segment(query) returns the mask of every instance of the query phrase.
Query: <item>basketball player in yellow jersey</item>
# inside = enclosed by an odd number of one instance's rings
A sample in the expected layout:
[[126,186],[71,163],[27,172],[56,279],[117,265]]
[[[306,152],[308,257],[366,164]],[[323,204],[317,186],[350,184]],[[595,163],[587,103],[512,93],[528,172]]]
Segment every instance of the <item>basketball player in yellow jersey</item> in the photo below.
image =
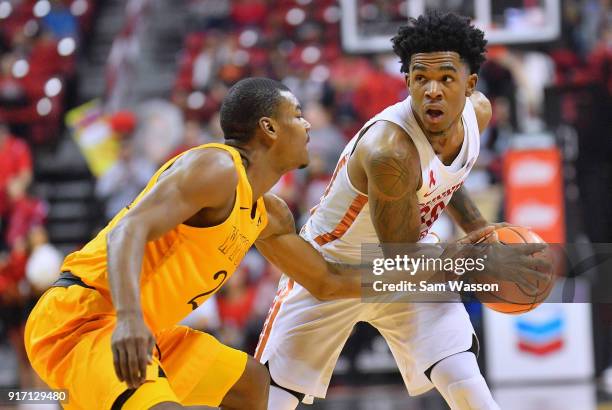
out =
[[258,245],[279,267],[315,295],[323,299],[359,296],[359,277],[341,276],[305,241],[296,235],[293,218],[285,203],[267,192],[285,172],[308,165],[308,122],[304,120],[297,100],[285,86],[268,78],[244,79],[231,88],[221,108],[221,123],[227,144],[208,144],[193,149],[172,159],[162,166],[135,201],[123,210],[85,247],[66,257],[61,278],[40,299],[27,322],[25,339],[28,356],[35,370],[52,389],[68,389],[69,401],[63,406],[73,409],[174,409],[189,405],[219,406],[229,409],[265,409],[268,401],[269,375],[266,368],[244,353],[223,345],[210,335],[177,324],[221,287],[230,277],[246,252],[259,236]]

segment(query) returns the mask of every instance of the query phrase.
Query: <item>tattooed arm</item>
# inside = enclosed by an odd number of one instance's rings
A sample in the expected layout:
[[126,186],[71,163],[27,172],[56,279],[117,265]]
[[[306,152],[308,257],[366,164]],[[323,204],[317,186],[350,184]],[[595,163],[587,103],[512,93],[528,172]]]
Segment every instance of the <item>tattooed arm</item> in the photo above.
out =
[[458,190],[454,192],[452,197],[446,209],[449,214],[453,219],[466,233],[486,226],[488,223],[484,217],[483,217],[474,203],[471,199],[465,187],[461,186]]
[[[389,122],[380,122],[373,125],[366,133],[358,145],[354,155],[354,161],[359,165],[353,168],[356,179],[368,194],[368,198],[371,217],[379,240],[381,244],[400,243],[415,243],[419,240],[420,216],[416,192],[421,181],[420,163],[417,150],[412,141],[402,128]],[[389,254],[389,250],[383,247],[386,257],[395,257]]]
[[[414,256],[418,257],[426,253],[434,252],[431,257],[452,258],[466,258],[461,247],[445,246],[442,254],[434,247],[426,245],[417,247],[393,246],[393,244],[404,244],[417,243],[419,239],[421,219],[418,203],[417,192],[422,182],[418,152],[411,139],[400,126],[387,122],[374,123],[362,138],[348,164],[349,177],[357,189],[368,194],[370,215],[385,257],[389,258],[402,257],[416,251]],[[423,268],[406,276],[404,272],[399,271],[399,278],[416,282],[425,279],[432,281],[444,281],[448,278],[445,271],[428,270]],[[456,243],[461,244],[474,243],[482,237],[491,233],[493,228],[488,227],[472,233]]]

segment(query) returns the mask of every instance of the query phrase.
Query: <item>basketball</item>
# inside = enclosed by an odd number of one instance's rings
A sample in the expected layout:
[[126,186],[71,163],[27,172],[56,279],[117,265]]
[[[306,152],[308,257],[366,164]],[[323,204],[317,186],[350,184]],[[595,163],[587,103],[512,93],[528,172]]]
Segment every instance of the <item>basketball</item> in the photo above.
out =
[[[501,313],[510,314],[520,314],[528,312],[534,309],[542,303],[549,296],[553,283],[553,271],[550,271],[546,280],[530,279],[530,283],[534,284],[537,288],[536,293],[525,289],[519,284],[509,281],[500,281],[487,275],[479,275],[474,278],[474,283],[500,283],[499,290],[497,291],[480,292],[476,293],[477,298],[481,300],[484,305],[491,309]],[[503,244],[538,243],[545,243],[541,237],[526,227],[513,226],[496,229],[499,241]],[[548,258],[552,264],[552,256],[549,250],[531,256],[533,257]]]

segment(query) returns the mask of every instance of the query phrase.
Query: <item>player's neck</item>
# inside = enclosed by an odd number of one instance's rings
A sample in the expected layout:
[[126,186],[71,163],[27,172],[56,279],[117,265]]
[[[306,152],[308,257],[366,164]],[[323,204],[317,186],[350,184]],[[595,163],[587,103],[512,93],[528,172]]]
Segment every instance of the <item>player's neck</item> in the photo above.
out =
[[422,131],[430,143],[440,142],[447,143],[444,141],[452,140],[461,136],[463,127],[462,128],[461,114],[449,125],[449,127],[442,131],[434,133],[427,131],[426,129],[418,117],[417,118],[417,122]]
[[282,174],[273,171],[266,163],[267,159],[261,159],[246,169],[247,178],[251,186],[253,197],[253,201],[255,201],[272,188],[279,180]]
[[437,155],[444,155],[449,153],[449,151],[455,151],[458,147],[460,148],[463,142],[464,134],[464,127],[460,115],[447,129],[440,133],[430,134],[422,127],[421,128],[427,139]]
[[265,158],[265,150],[249,145],[239,145],[231,144],[240,154],[253,195],[253,201],[255,201],[274,186],[282,176],[282,172],[276,172],[268,165],[272,162]]

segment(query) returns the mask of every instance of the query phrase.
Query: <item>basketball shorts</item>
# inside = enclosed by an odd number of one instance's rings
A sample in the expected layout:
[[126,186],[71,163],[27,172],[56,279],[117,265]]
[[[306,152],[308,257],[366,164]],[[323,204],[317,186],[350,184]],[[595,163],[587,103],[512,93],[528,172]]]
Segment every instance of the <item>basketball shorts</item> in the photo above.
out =
[[43,295],[32,312],[26,325],[25,338],[26,351],[33,367],[40,377],[53,389],[66,389],[68,393],[68,402],[62,405],[67,409],[145,409],[162,402],[176,402],[186,405],[218,406],[231,387],[239,380],[246,366],[247,357],[245,353],[223,345],[211,335],[182,326],[177,326],[153,333],[156,340],[153,363],[147,367],[146,382],[135,391],[128,391],[127,385],[118,379],[114,370],[111,338],[116,321],[112,304],[95,289],[74,285],[67,287],[53,287]]
[[456,303],[364,303],[359,299],[348,299],[322,302],[316,299],[302,286],[283,276],[277,295],[263,328],[255,356],[262,363],[267,363],[274,383],[291,390],[305,394],[303,403],[311,403],[315,397],[324,398],[335,366],[341,351],[357,322],[366,322],[378,329],[390,348],[409,393],[414,396],[423,393],[434,387],[425,372],[437,362],[451,355],[465,351],[478,349],[477,342],[468,314],[458,298]]

